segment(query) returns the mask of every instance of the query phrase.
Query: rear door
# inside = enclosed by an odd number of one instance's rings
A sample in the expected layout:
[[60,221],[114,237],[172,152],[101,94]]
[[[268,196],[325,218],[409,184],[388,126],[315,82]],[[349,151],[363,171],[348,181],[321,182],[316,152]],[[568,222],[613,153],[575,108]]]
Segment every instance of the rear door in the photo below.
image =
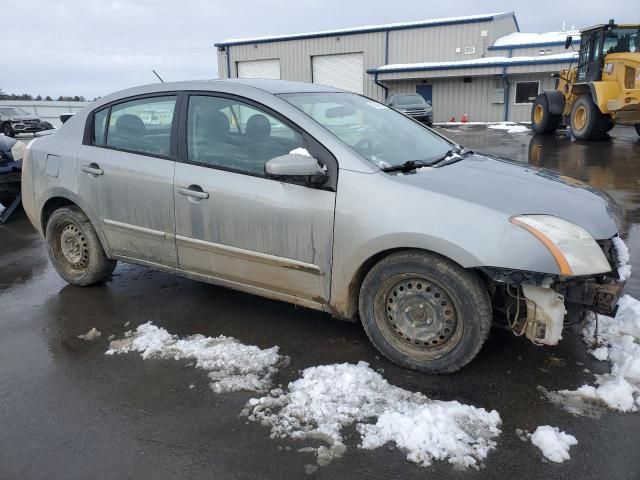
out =
[[77,160],[79,193],[98,215],[111,253],[121,257],[177,267],[173,189],[176,150],[177,96],[171,93],[153,96],[138,98],[114,104],[96,112],[94,116],[91,140],[81,147]]
[[[229,96],[194,95],[189,98],[187,111],[181,123],[186,141],[181,143],[180,160],[176,165],[175,188],[176,238],[180,267],[188,271],[216,278],[226,285],[276,297],[317,308],[329,299],[333,226],[337,164],[328,151],[296,127],[289,124],[275,113],[249,101]],[[265,178],[264,165],[271,158],[288,153],[297,148],[305,148],[330,169],[334,187],[314,188],[304,185]]]

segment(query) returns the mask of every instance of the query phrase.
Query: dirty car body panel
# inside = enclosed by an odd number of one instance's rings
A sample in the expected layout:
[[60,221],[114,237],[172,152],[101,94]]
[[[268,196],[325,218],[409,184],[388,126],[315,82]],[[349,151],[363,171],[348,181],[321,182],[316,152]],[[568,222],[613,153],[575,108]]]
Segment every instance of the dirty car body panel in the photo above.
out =
[[[44,235],[47,219],[55,205],[77,204],[90,220],[108,257],[155,267],[205,281],[325,311],[344,319],[358,319],[358,292],[369,267],[389,253],[411,249],[437,254],[484,277],[493,295],[503,285],[551,285],[581,306],[593,309],[595,295],[569,294],[565,285],[619,285],[612,258],[606,268],[588,275],[566,275],[549,246],[511,219],[522,215],[549,216],[581,228],[594,241],[608,241],[617,234],[616,205],[604,194],[581,183],[542,170],[483,155],[450,153],[454,161],[391,173],[388,165],[362,154],[375,148],[368,139],[356,148],[335,132],[339,130],[350,138],[368,127],[356,128],[342,121],[353,113],[345,106],[324,112],[332,123],[329,128],[288,95],[351,95],[349,102],[376,110],[391,110],[381,104],[328,87],[290,82],[262,80],[221,80],[217,81],[170,83],[133,88],[102,98],[68,120],[54,135],[37,139],[30,145],[23,174],[23,202],[32,224]],[[94,113],[121,103],[160,95],[177,97],[168,133],[163,133],[168,148],[163,155],[143,154],[94,143]],[[321,165],[327,180],[321,185],[265,175],[263,164],[243,166],[207,163],[223,155],[253,158],[251,139],[271,130],[259,143],[287,155],[289,146],[303,146]],[[212,102],[232,102],[215,113],[189,106],[195,97],[213,97]],[[217,139],[190,136],[208,122],[222,126],[224,134]],[[440,138],[443,147],[460,150],[456,144]],[[615,304],[621,290],[617,286],[608,302]],[[142,112],[140,118],[155,118],[162,114]],[[150,120],[146,131],[157,127],[155,120]],[[420,125],[427,135],[436,135]],[[218,113],[227,112],[225,121]]]

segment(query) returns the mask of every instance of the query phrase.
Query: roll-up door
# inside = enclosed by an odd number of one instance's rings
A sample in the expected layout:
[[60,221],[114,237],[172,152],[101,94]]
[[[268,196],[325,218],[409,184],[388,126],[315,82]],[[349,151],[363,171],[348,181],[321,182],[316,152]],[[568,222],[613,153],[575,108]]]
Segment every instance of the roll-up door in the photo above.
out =
[[333,55],[313,56],[312,61],[313,83],[326,85],[363,94],[364,72],[363,53],[351,53],[349,54],[337,54]]
[[269,59],[267,60],[241,61],[237,62],[238,78],[253,78],[276,79],[280,79],[280,63],[279,59]]

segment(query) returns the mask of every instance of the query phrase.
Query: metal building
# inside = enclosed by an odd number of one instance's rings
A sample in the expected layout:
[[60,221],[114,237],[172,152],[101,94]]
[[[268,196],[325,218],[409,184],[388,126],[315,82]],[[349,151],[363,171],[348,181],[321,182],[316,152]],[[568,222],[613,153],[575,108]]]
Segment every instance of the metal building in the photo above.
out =
[[361,93],[382,102],[390,95],[401,93],[419,93],[433,104],[436,123],[458,118],[466,113],[471,121],[529,121],[530,101],[540,91],[553,87],[554,81],[549,74],[568,67],[573,58],[573,52],[565,53],[564,40],[569,33],[579,42],[579,32],[552,32],[544,34],[521,33],[514,12],[500,13],[351,28],[310,33],[226,40],[215,44],[218,49],[218,73],[220,78],[273,78],[325,84]]
[[48,122],[57,127],[59,127],[62,123],[59,118],[61,114],[68,113],[76,113],[91,102],[61,101],[55,101],[15,100],[0,100],[0,106],[6,106],[17,107]]

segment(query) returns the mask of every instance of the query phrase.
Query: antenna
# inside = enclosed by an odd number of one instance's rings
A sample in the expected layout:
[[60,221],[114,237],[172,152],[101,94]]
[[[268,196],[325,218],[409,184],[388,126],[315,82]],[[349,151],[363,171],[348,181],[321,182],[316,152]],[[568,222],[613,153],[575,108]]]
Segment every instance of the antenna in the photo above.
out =
[[155,70],[152,70],[152,71],[155,75],[160,81],[162,83],[164,83],[164,81],[160,76]]

